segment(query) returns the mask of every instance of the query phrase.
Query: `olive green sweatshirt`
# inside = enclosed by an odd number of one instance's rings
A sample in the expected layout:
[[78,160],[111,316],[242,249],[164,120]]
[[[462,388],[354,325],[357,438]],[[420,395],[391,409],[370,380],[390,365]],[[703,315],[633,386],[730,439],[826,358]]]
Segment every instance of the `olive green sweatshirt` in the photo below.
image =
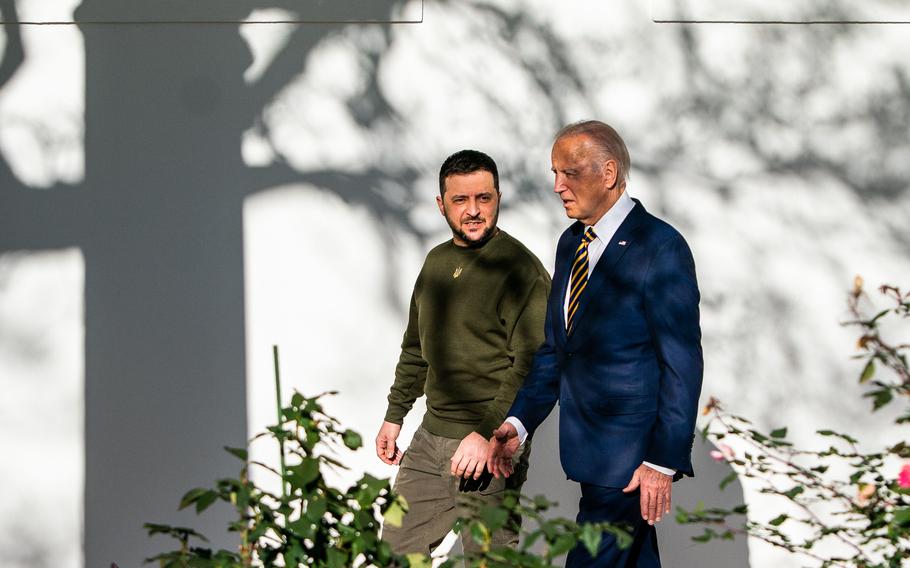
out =
[[543,341],[546,306],[551,278],[534,254],[504,231],[500,231],[479,248],[459,247],[449,240],[431,250],[417,279],[411,300],[409,318],[391,391],[385,421],[400,424],[418,397],[427,394],[427,408],[422,425],[431,433],[443,437],[460,439],[475,431],[487,439],[502,422],[529,370],[534,353]]

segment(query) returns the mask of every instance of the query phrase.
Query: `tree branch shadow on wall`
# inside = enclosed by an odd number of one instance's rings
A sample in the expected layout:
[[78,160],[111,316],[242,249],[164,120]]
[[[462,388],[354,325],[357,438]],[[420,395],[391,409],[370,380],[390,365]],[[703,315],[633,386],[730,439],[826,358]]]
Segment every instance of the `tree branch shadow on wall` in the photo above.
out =
[[[667,24],[678,48],[685,88],[664,97],[666,112],[665,135],[635,167],[653,177],[663,196],[674,192],[675,172],[697,172],[698,180],[730,206],[731,214],[749,215],[736,205],[743,193],[765,185],[771,192],[785,187],[808,188],[823,220],[830,191],[856,201],[855,213],[841,220],[845,232],[872,220],[883,236],[882,249],[910,246],[910,232],[902,221],[876,214],[894,205],[906,206],[910,177],[910,164],[902,157],[910,154],[906,125],[910,116],[910,93],[907,64],[898,56],[886,56],[870,47],[871,42],[887,46],[889,26],[835,24],[803,26],[769,25],[724,26]],[[795,293],[754,286],[750,289],[717,289],[703,300],[716,314],[729,301],[749,293],[745,319],[732,334],[761,334],[785,365],[783,371],[797,378],[807,371],[803,322],[798,321],[802,300]],[[854,266],[843,266],[843,250],[826,243],[824,221],[813,227],[811,215],[802,229],[798,215],[787,217],[787,196],[777,192],[783,199],[769,204],[782,212],[781,232],[769,236],[768,245],[753,243],[741,253],[749,259],[760,285],[763,270],[771,265],[781,238],[818,232],[812,261],[832,274],[852,279]],[[856,425],[866,418],[865,411],[838,394],[842,389],[833,388],[811,393],[813,408],[826,409]],[[724,336],[725,348],[738,342],[737,366],[747,372],[761,366],[762,354],[751,341]],[[780,420],[779,409],[791,396],[770,392],[754,419],[770,424]],[[832,385],[848,389],[856,383],[843,358],[825,365]],[[719,149],[726,158],[719,166],[712,152]],[[676,213],[684,218],[698,216],[677,208]],[[740,158],[745,167],[726,167]],[[729,46],[718,42],[717,37],[729,37]],[[832,3],[814,2],[835,9]]]
[[[152,548],[140,531],[142,521],[172,518],[175,498],[188,484],[204,482],[235,464],[216,453],[220,444],[240,445],[246,437],[243,341],[242,201],[250,194],[284,184],[309,183],[371,213],[386,235],[405,230],[429,247],[429,234],[411,219],[412,205],[426,199],[417,184],[425,166],[409,156],[347,168],[296,169],[280,152],[269,167],[244,167],[239,149],[244,130],[262,122],[263,110],[291,81],[307,72],[307,57],[322,43],[346,32],[362,52],[363,90],[345,102],[363,136],[378,135],[387,143],[413,126],[388,97],[382,85],[381,65],[397,39],[394,25],[378,25],[382,42],[357,45],[356,25],[300,25],[260,80],[247,86],[241,77],[251,58],[234,25],[153,27],[83,26],[86,43],[86,182],[37,191],[21,183],[0,155],[0,184],[4,206],[0,214],[0,242],[5,250],[80,246],[86,257],[87,566],[117,560],[126,566]],[[717,129],[712,135],[745,148],[760,160],[766,172],[803,176],[819,173],[836,178],[870,199],[889,199],[906,191],[906,173],[893,157],[907,151],[908,85],[904,69],[894,69],[894,86],[830,119],[833,126],[857,122],[872,128],[874,164],[860,165],[832,157],[806,141],[792,154],[780,154],[760,136],[793,122],[788,92],[775,87],[779,71],[756,55],[756,73],[740,86],[713,70],[699,53],[697,28],[680,26],[679,39],[691,84],[682,96],[667,97],[670,116],[688,116]],[[546,103],[547,128],[554,132],[572,116],[563,99],[567,88],[585,101],[593,96],[582,71],[576,68],[566,41],[551,26],[525,11],[447,2],[453,16],[488,24],[476,38],[506,51]],[[537,437],[529,487],[555,495],[570,516],[576,501],[570,484],[556,490],[535,481],[563,478],[556,462],[555,425],[552,418]],[[641,173],[659,178],[673,164],[699,153],[681,129],[658,151],[637,161]],[[7,43],[0,69],[0,90],[25,60],[13,0],[1,0]],[[504,158],[517,193],[513,205],[548,199],[537,170],[521,160],[520,152]],[[510,111],[497,95],[498,85],[472,85],[506,119],[515,141],[523,141],[525,117]],[[802,97],[825,86],[831,77],[820,69],[795,87]],[[389,270],[384,285],[388,302],[401,310],[396,271]],[[816,31],[818,43],[836,42],[853,32],[834,26]],[[238,7],[238,19],[253,9],[275,6],[293,10],[292,3],[256,1]],[[779,44],[778,30],[759,33],[755,51]],[[709,495],[717,483],[698,477],[692,493]],[[386,266],[394,266],[394,239],[386,239]],[[713,178],[718,194],[730,191],[731,179]],[[205,522],[213,536],[223,526],[223,515]],[[107,0],[86,0],[83,9],[103,10]],[[543,57],[522,48],[528,40],[544,47]],[[627,133],[632,146],[649,133]],[[598,106],[589,101],[592,117]]]

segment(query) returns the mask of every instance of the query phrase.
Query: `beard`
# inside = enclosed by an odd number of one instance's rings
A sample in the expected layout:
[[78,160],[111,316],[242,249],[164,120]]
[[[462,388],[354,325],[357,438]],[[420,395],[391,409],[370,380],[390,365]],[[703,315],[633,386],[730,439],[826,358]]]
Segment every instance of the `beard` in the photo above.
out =
[[[450,217],[447,210],[445,217],[448,224],[453,234],[466,243],[468,248],[478,248],[482,246],[492,238],[498,232],[497,224],[498,220],[499,208],[497,207],[491,224],[485,228],[480,237],[475,240],[471,239]],[[466,221],[485,221],[481,216],[467,218]]]

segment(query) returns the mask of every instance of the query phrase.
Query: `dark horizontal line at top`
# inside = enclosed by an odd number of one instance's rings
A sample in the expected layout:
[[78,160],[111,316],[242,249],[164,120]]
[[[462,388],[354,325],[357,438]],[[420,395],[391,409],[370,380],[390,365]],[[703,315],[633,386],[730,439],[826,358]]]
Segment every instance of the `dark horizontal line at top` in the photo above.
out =
[[769,24],[780,25],[840,25],[844,24],[861,25],[897,25],[910,24],[910,20],[885,20],[881,21],[869,20],[705,20],[687,19],[683,20],[677,19],[652,19],[652,22],[660,24],[668,23],[691,24],[732,24],[755,25]]
[[152,18],[148,19],[118,20],[114,19],[39,21],[20,21],[12,22],[0,18],[0,25],[58,26],[73,25],[138,25],[142,24],[163,25],[211,24],[222,25],[228,24],[235,25],[254,25],[261,24],[265,25],[280,24],[329,24],[419,24],[424,22],[424,1],[420,0],[420,13],[418,18],[396,19],[344,19],[314,19],[299,18],[264,20],[214,19],[190,18],[178,20],[156,19]]
[[82,21],[29,21],[11,22],[0,19],[0,25],[12,24],[17,25],[42,26],[91,25],[141,25],[146,24],[163,25],[202,24],[228,24],[251,25],[263,24],[267,25],[276,24],[308,24],[312,25],[323,24],[421,24],[424,20],[417,20],[255,20],[251,21],[241,20],[126,20],[122,21],[112,20]]

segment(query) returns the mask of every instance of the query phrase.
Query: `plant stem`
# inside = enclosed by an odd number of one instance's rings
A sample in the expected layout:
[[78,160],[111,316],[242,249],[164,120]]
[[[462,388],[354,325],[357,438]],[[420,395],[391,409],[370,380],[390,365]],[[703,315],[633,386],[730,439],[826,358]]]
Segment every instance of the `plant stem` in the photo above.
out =
[[[282,413],[281,389],[279,363],[279,353],[277,345],[273,345],[273,357],[275,378],[276,390],[276,402],[277,418],[279,426],[283,423]],[[286,472],[284,441],[283,437],[279,437],[281,480],[282,497],[286,500],[288,496],[287,493],[287,486],[285,481],[287,477]]]
[[[778,455],[776,451],[745,436],[739,436],[743,441],[761,453],[800,473],[812,483],[802,483],[817,489],[826,489],[841,499],[846,500],[848,504],[852,505],[852,501],[833,486],[826,485],[810,472],[790,459]],[[819,527],[826,528],[826,524],[822,520],[807,504],[800,501],[795,497],[788,497],[785,491],[780,489],[769,479],[763,479],[764,483],[773,490],[774,494],[786,498],[809,515],[813,522]],[[848,546],[855,550],[858,556],[863,556],[864,552],[858,545],[845,536],[839,531],[833,531],[831,534]],[[718,410],[715,410],[715,417],[728,431],[732,428],[725,420],[725,416]],[[777,474],[789,476],[785,471]]]

